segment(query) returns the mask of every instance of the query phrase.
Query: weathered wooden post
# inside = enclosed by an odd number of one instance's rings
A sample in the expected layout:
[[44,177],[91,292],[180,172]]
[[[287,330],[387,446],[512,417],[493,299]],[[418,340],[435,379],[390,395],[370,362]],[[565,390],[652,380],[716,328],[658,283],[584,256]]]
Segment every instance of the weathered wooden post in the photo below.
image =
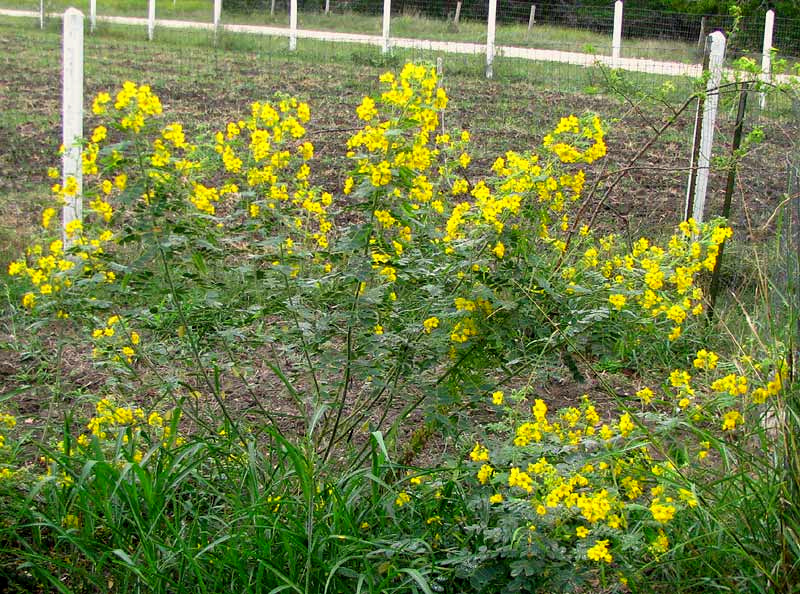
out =
[[458,27],[460,20],[460,15],[462,6],[462,2],[458,0],[456,7],[453,22],[456,28],[457,27]]
[[697,154],[696,171],[694,165],[694,157],[691,164],[692,169],[688,186],[685,213],[685,218],[692,216],[699,225],[703,221],[704,209],[708,183],[715,125],[719,96],[719,89],[725,52],[726,40],[724,35],[717,30],[709,36],[710,44],[710,51],[708,63],[709,77],[707,84],[705,100],[702,106],[698,104],[698,110],[702,109],[702,120],[695,123],[702,126],[697,150],[693,149],[693,154]]
[[76,191],[67,195],[62,210],[62,238],[65,250],[73,243],[66,233],[67,226],[74,220],[82,221],[82,165],[80,140],[83,136],[83,62],[84,16],[80,11],[74,8],[70,8],[65,11],[63,21],[62,136],[64,151],[62,157],[62,187],[67,188],[75,180]]
[[90,0],[90,33],[94,33],[96,28],[96,0]]
[[701,17],[700,31],[698,39],[697,48],[697,52],[703,52],[706,39],[706,15]]
[[535,22],[535,17],[536,5],[532,4],[530,9],[529,20],[527,30],[527,34],[531,34],[530,33]]

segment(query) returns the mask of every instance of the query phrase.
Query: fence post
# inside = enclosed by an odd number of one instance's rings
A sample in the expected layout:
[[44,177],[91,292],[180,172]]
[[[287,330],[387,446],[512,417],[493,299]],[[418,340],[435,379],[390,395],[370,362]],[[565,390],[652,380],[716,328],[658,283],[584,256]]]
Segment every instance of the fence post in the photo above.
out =
[[[761,67],[761,81],[768,83],[771,81],[771,61],[772,43],[774,24],[774,18],[775,14],[773,10],[768,10],[766,14]],[[762,90],[759,95],[759,105],[762,110],[766,107],[766,92]]]
[[275,8],[276,0],[271,0],[270,11],[270,16],[274,16],[275,12]]
[[64,148],[62,159],[62,185],[66,188],[68,178],[74,178],[78,188],[74,195],[68,195],[62,209],[62,238],[65,249],[69,248],[72,242],[66,235],[67,224],[75,220],[82,220],[82,165],[80,140],[83,136],[83,54],[84,20],[83,14],[75,8],[69,8],[64,12],[63,27],[63,71],[62,112],[62,141]]
[[702,16],[701,18],[700,31],[698,39],[697,48],[698,52],[704,51],[704,44],[706,37],[706,16]]
[[289,51],[295,51],[297,47],[297,0],[291,0],[289,7],[290,28],[289,45]]
[[707,84],[705,101],[703,105],[702,129],[701,130],[694,187],[694,196],[691,195],[691,173],[685,213],[687,218],[690,214],[698,224],[702,223],[710,169],[710,162],[719,97],[719,86],[721,79],[726,43],[725,36],[717,30],[709,36],[710,42],[709,70],[710,74]]
[[44,29],[45,15],[45,4],[44,0],[40,0],[39,12],[40,28],[40,29]]
[[147,24],[148,40],[152,41],[154,36],[155,18],[156,7],[155,4],[155,0],[148,0],[148,22]]
[[462,6],[462,2],[458,1],[456,6],[454,18],[453,22],[456,27],[459,25],[460,19],[460,15]]
[[493,66],[495,47],[496,12],[497,6],[497,0],[489,0],[488,24],[486,52],[486,79],[493,79]]
[[382,34],[382,53],[385,54],[389,52],[390,44],[390,33],[391,11],[391,0],[384,0],[383,5]]
[[96,28],[96,0],[90,0],[90,33],[94,33]]
[[324,10],[325,15],[329,15],[330,13],[330,0],[325,0],[325,12]]
[[614,8],[614,24],[612,40],[612,59],[620,59],[621,49],[623,10],[623,4],[622,0],[616,0]]
[[[737,153],[741,145],[743,129],[746,112],[747,97],[749,93],[749,83],[744,82],[739,89],[739,100],[733,138],[730,152],[731,158],[731,164],[727,176],[724,200],[721,216],[729,221],[732,205],[732,200],[735,184],[738,163],[737,158]],[[709,320],[713,319],[715,308],[720,286],[722,265],[725,245],[725,241],[719,246],[719,250],[713,271],[709,291],[709,302],[707,314]]]
[[535,4],[532,4],[531,7],[529,16],[529,20],[527,30],[528,35],[530,33],[535,22],[535,14],[536,8]]
[[214,37],[214,43],[216,46],[220,24],[222,4],[222,0],[214,0],[213,9],[213,15]]

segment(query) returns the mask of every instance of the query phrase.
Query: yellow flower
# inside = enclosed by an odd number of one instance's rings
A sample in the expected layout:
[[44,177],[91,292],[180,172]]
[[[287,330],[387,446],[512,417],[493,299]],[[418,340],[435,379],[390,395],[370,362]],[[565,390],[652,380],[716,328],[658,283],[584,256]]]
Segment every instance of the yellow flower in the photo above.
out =
[[617,310],[621,310],[624,306],[626,302],[626,297],[621,294],[611,294],[608,299],[609,301]]
[[636,392],[636,396],[641,399],[644,404],[650,404],[654,396],[653,392],[647,387],[646,387]]
[[519,468],[512,467],[509,475],[508,482],[509,487],[517,486],[530,494],[533,490],[533,482],[531,477],[526,472],[522,472]]
[[576,535],[580,538],[584,538],[589,535],[590,531],[590,530],[585,527],[581,526],[580,526],[576,528]]
[[501,391],[495,391],[492,395],[492,400],[495,405],[499,406],[503,404],[504,397],[504,393]]
[[492,250],[493,254],[498,258],[501,259],[504,257],[505,251],[505,247],[503,243],[499,241],[498,241]]
[[609,540],[600,540],[596,541],[595,545],[587,550],[587,558],[593,561],[599,562],[603,561],[607,563],[612,563],[613,558],[609,551]]
[[357,116],[361,119],[368,122],[374,118],[378,113],[377,109],[376,109],[374,100],[369,97],[364,96],[362,102],[356,110]]
[[712,370],[716,368],[719,357],[714,352],[701,349],[697,354],[696,358],[693,362],[694,367],[698,369]]
[[30,309],[34,308],[36,297],[32,292],[28,292],[23,296],[22,300],[22,304],[25,308]]
[[470,454],[470,458],[475,462],[488,461],[489,459],[489,453],[488,448],[476,442],[474,447]]
[[627,437],[635,428],[635,425],[629,413],[624,413],[619,420],[619,427],[620,433],[623,437]]
[[487,484],[490,478],[494,473],[494,469],[489,464],[483,464],[477,474],[478,481],[482,484]]
[[659,498],[655,498],[651,504],[650,509],[653,518],[658,522],[664,524],[672,520],[677,510],[674,506],[667,504],[661,504]]
[[403,491],[398,494],[398,495],[395,501],[396,507],[402,507],[407,504],[412,500],[410,496],[407,492]]
[[740,424],[744,422],[744,419],[740,412],[736,410],[731,410],[724,415],[723,420],[723,424],[722,429],[726,431],[731,431],[735,429],[737,424]]
[[503,498],[502,494],[496,493],[489,497],[489,500],[490,504],[495,504],[503,502]]
[[424,331],[427,333],[431,333],[433,329],[438,327],[440,322],[438,318],[434,316],[426,319],[423,322]]

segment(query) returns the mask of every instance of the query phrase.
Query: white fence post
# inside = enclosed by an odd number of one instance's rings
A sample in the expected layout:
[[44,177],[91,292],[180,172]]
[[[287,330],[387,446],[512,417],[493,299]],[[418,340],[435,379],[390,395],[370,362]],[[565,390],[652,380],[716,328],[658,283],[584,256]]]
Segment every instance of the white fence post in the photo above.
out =
[[686,210],[688,215],[689,205],[692,205],[692,216],[698,224],[702,223],[710,169],[710,163],[719,97],[719,87],[721,79],[726,45],[726,38],[721,32],[717,31],[710,35],[711,45],[709,60],[709,69],[710,75],[707,84],[706,98],[703,108],[702,126],[693,201],[687,192],[687,205]]
[[619,59],[621,54],[622,27],[623,13],[623,2],[620,0],[616,0],[614,8],[614,25],[612,41],[612,59]]
[[391,0],[384,0],[383,5],[382,34],[382,53],[385,54],[389,52],[390,46],[390,33],[391,11]]
[[275,12],[275,8],[276,0],[271,0],[270,12],[270,16],[274,16]]
[[68,178],[74,178],[77,184],[77,190],[74,195],[67,197],[62,209],[62,239],[66,250],[73,241],[66,236],[66,226],[74,220],[82,220],[82,165],[80,140],[83,136],[83,58],[84,18],[82,12],[72,7],[64,12],[63,27],[63,83],[62,106],[62,141],[64,148],[62,159],[62,184],[66,188]]
[[219,29],[221,14],[222,4],[222,0],[214,0],[213,9],[213,15],[214,37],[214,43],[216,46]]
[[90,0],[90,33],[94,33],[96,28],[96,0]]
[[462,7],[462,2],[458,1],[456,6],[453,23],[456,27],[459,25],[460,19],[460,15]]
[[330,11],[330,0],[325,0],[325,15],[329,15]]
[[39,12],[40,28],[44,30],[45,14],[45,4],[44,0],[40,0]]
[[[766,14],[761,67],[761,80],[768,83],[771,81],[771,61],[772,43],[774,24],[774,18],[775,14],[773,10],[768,10]],[[762,91],[759,96],[759,105],[762,110],[766,107],[766,92]]]
[[535,22],[535,14],[536,8],[535,4],[532,4],[531,7],[529,16],[529,20],[528,24],[527,33],[531,33],[530,32]]
[[290,5],[290,25],[289,48],[290,51],[295,51],[297,46],[297,22],[298,18],[297,11],[297,0],[291,0]]
[[496,12],[497,6],[497,0],[489,0],[488,25],[487,34],[486,57],[486,79],[493,79],[493,66],[495,47]]
[[155,19],[155,15],[156,9],[155,0],[148,0],[148,22],[147,24],[148,40],[152,42],[154,35]]

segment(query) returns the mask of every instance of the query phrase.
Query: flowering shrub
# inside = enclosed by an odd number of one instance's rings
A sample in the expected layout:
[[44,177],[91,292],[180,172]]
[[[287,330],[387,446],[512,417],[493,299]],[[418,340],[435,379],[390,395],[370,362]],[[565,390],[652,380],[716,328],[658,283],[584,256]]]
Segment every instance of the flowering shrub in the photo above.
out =
[[[644,588],[640,568],[652,561],[667,561],[682,537],[687,520],[675,527],[677,520],[694,512],[703,499],[706,506],[718,494],[709,489],[711,475],[722,481],[727,471],[718,467],[720,457],[730,455],[732,441],[745,447],[759,431],[759,424],[771,415],[786,376],[785,364],[742,362],[742,374],[719,372],[717,354],[701,349],[692,363],[700,375],[694,379],[687,370],[674,370],[666,383],[655,391],[645,386],[636,393],[641,403],[610,419],[604,419],[586,395],[579,405],[551,413],[543,399],[535,399],[529,414],[518,415],[519,405],[528,401],[525,389],[510,396],[511,405],[498,410],[508,415],[509,434],[474,445],[468,457],[476,497],[471,504],[472,515],[465,524],[451,526],[450,531],[465,531],[472,551],[486,551],[469,557],[461,570],[485,591],[532,591],[578,585],[583,578],[582,570],[602,569],[604,576],[615,570],[619,583]],[[493,405],[501,406],[505,398],[497,393],[492,396]],[[678,456],[669,446],[680,438],[681,451]]]
[[[505,152],[482,177],[472,164],[470,132],[445,130],[441,116],[449,101],[432,67],[408,63],[398,74],[384,73],[379,94],[364,98],[355,111],[362,125],[346,144],[350,168],[340,192],[314,185],[311,107],[299,99],[282,95],[252,104],[249,114],[207,137],[189,138],[181,122],[163,122],[161,102],[148,86],[126,82],[117,94],[99,93],[91,109],[98,121],[82,151],[87,218],[58,233],[54,228],[55,207],[77,194],[76,179],[53,187],[55,205],[42,213],[43,238],[8,268],[27,288],[21,304],[32,316],[54,316],[86,338],[95,361],[125,385],[145,377],[153,390],[194,408],[193,432],[178,433],[179,416],[100,400],[86,430],[73,439],[70,432],[48,457],[51,478],[41,492],[57,501],[60,528],[93,534],[97,526],[86,527],[95,499],[111,498],[120,505],[101,514],[110,527],[126,510],[138,518],[173,505],[164,484],[202,485],[223,511],[220,517],[184,509],[195,538],[220,567],[240,559],[225,548],[219,530],[240,525],[242,542],[270,542],[284,525],[298,532],[329,522],[324,545],[305,549],[306,567],[292,566],[292,580],[307,580],[317,562],[329,580],[345,568],[322,555],[336,539],[361,543],[365,532],[378,539],[408,532],[414,547],[388,553],[370,582],[378,592],[400,575],[417,581],[417,574],[391,565],[430,547],[431,573],[481,591],[525,591],[572,586],[598,572],[606,583],[612,574],[634,586],[644,565],[674,552],[682,519],[704,507],[701,480],[749,422],[760,417],[781,389],[786,370],[775,363],[735,371],[706,348],[696,353],[693,370],[675,369],[663,386],[642,387],[620,415],[600,410],[587,398],[555,414],[539,398],[520,416],[526,389],[506,397],[496,384],[515,362],[565,350],[642,361],[654,349],[688,352],[704,308],[703,275],[714,269],[722,244],[732,233],[723,221],[684,222],[663,245],[644,237],[629,243],[615,234],[599,234],[586,223],[586,166],[606,156],[606,126],[596,114],[563,117],[537,151]],[[383,441],[423,402],[440,415],[471,398],[485,406],[488,393],[503,413],[507,432],[474,445],[466,461],[398,480],[394,468],[381,474],[389,455]],[[298,448],[283,435],[268,403],[253,398],[267,437],[262,445],[228,411],[222,385],[260,365],[268,367],[296,405],[304,424]],[[678,434],[686,438],[679,457],[664,446]],[[288,468],[284,484],[272,479],[273,465]],[[374,473],[364,479],[361,466],[371,453]],[[304,540],[294,533],[280,544],[289,548]],[[371,503],[366,513],[352,511],[361,500]],[[271,488],[237,492],[266,481]],[[332,452],[351,454],[331,465]],[[118,539],[125,563],[135,565]],[[82,496],[80,514],[69,507]]]

